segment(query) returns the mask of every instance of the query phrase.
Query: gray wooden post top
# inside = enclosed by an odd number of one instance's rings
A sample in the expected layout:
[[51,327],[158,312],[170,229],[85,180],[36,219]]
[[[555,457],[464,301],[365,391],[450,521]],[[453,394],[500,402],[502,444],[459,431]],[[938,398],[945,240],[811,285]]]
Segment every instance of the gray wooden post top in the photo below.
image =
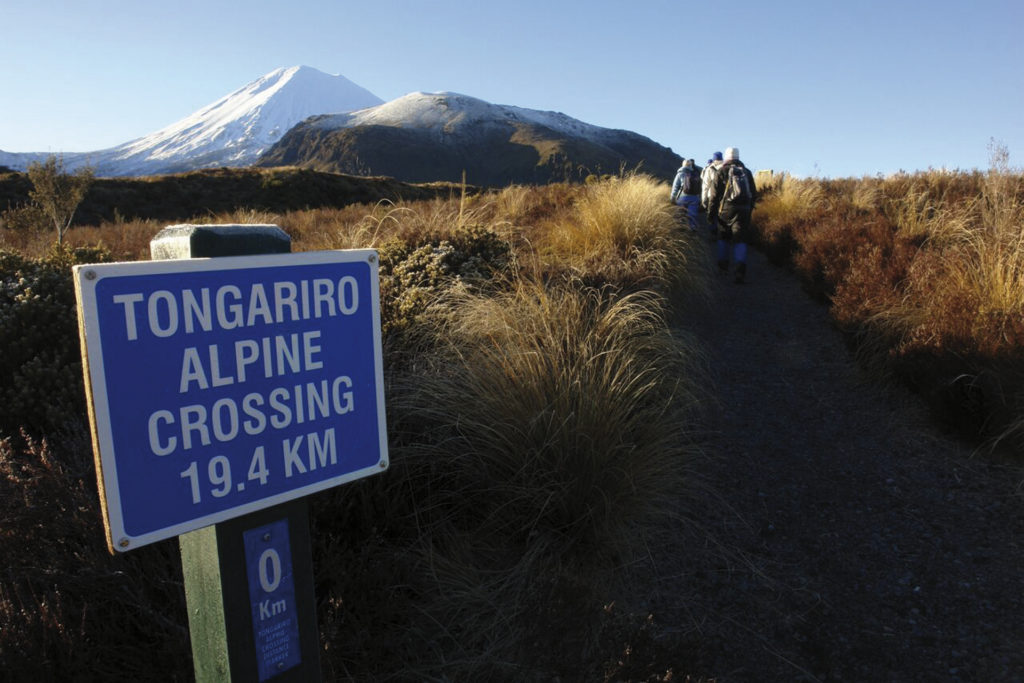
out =
[[281,253],[289,253],[291,249],[291,238],[279,226],[268,224],[245,225],[236,224],[201,225],[186,224],[166,226],[151,241],[151,259],[160,260]]

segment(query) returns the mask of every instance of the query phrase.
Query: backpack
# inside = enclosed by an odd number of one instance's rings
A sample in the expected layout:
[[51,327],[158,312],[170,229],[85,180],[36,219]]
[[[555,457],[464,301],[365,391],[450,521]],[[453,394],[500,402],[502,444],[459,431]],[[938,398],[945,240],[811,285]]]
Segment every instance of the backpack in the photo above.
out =
[[734,164],[730,164],[724,167],[726,170],[726,178],[724,191],[722,201],[734,204],[750,204],[753,198],[753,189],[751,186],[750,179],[743,168]]
[[688,195],[700,195],[701,191],[701,180],[699,175],[695,168],[689,168],[684,171],[682,185],[682,193]]

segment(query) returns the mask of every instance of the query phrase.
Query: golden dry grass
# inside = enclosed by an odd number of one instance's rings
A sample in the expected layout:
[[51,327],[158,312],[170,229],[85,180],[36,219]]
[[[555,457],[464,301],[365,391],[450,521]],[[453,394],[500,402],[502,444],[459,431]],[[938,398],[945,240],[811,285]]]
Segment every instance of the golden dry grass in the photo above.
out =
[[[322,587],[321,632],[326,642],[325,667],[340,677],[485,680],[601,671],[597,643],[603,594],[620,567],[636,560],[646,539],[675,510],[673,503],[688,487],[696,453],[691,437],[699,350],[668,331],[669,292],[703,286],[664,199],[668,188],[649,178],[633,175],[590,184],[516,187],[485,195],[284,212],[241,211],[197,217],[190,223],[279,223],[293,238],[293,250],[376,247],[397,259],[382,276],[430,293],[409,309],[406,325],[386,339],[390,473],[323,494],[315,507],[317,583]],[[86,670],[96,644],[104,639],[103,616],[147,609],[132,626],[140,643],[185,626],[166,618],[155,622],[148,606],[165,597],[167,585],[126,595],[103,588],[106,571],[77,584],[60,575],[56,587],[34,572],[8,572],[0,599],[0,649],[16,645],[24,651],[17,674],[32,675],[32,660],[45,661],[58,649],[65,653],[61,671]],[[163,226],[147,221],[117,221],[70,231],[72,244],[102,244],[120,259],[148,258],[148,240]],[[84,558],[83,543],[102,548],[96,499],[81,498],[82,515],[61,529],[60,546]],[[100,647],[115,668],[126,658],[146,662],[139,645],[109,641]],[[42,501],[30,511],[12,505],[9,526],[15,530],[55,511]],[[59,541],[33,527],[0,543],[0,554],[28,538],[50,549]],[[33,483],[11,476],[0,480],[9,501],[24,496]],[[63,609],[25,629],[21,611],[43,612],[58,599]],[[50,245],[48,236],[21,235],[24,250]],[[31,455],[5,443],[4,463]],[[167,559],[143,549],[140,564]],[[67,625],[62,614],[96,617]],[[154,676],[185,677],[165,666]],[[534,646],[539,638],[552,644],[541,651]],[[68,475],[57,472],[57,489]],[[381,291],[402,289],[393,281]]]
[[[779,258],[790,262],[815,290],[831,301],[835,318],[853,335],[867,355],[907,378],[933,402],[943,419],[965,423],[968,434],[981,438],[1005,437],[1008,429],[1020,436],[1024,401],[1024,229],[1024,176],[1008,167],[1005,150],[994,149],[992,169],[985,173],[930,172],[884,178],[833,181],[816,179],[800,181],[798,193],[786,184],[766,197],[754,215],[764,245]],[[997,377],[995,384],[979,377]]]
[[783,174],[773,186],[764,193],[762,201],[758,204],[758,218],[763,224],[782,225],[795,224],[815,215],[825,203],[825,194],[819,182],[813,179],[798,179]]
[[[466,677],[493,676],[497,661],[579,655],[554,648],[550,654],[531,653],[533,612],[561,604],[575,613],[606,598],[601,588],[613,579],[614,568],[633,561],[651,533],[672,518],[679,497],[694,486],[690,476],[698,453],[692,436],[699,350],[668,333],[663,299],[648,291],[618,297],[599,290],[521,281],[511,290],[491,297],[454,289],[428,311],[422,330],[431,353],[395,385],[396,399],[388,407],[406,423],[433,425],[401,452],[403,489],[416,491],[418,540],[415,549],[431,572],[424,578],[431,601],[424,608],[451,652],[492,651],[498,658],[462,663]],[[577,620],[564,635],[590,643],[598,636],[595,620]],[[566,593],[566,582],[576,585],[574,598]],[[600,582],[580,579],[602,574]]]

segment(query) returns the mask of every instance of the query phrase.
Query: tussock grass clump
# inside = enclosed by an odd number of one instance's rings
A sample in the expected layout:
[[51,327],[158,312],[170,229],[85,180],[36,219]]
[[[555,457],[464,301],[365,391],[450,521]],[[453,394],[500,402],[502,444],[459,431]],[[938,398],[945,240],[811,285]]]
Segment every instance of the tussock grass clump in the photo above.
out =
[[926,240],[936,243],[944,243],[952,241],[968,232],[973,221],[971,206],[961,206],[942,197],[935,198],[925,183],[924,186],[910,187],[905,194],[898,196],[884,196],[880,198],[882,211],[896,229],[896,237],[903,240],[920,243]]
[[620,258],[625,259],[644,249],[661,247],[665,240],[665,227],[671,224],[673,217],[662,202],[658,202],[651,191],[654,180],[644,176],[633,175],[623,178],[615,178],[607,182],[588,185],[576,204],[575,221],[562,224],[561,229],[555,238],[556,242],[565,244],[567,252],[587,254],[609,250]]
[[411,210],[388,201],[381,201],[372,206],[358,205],[342,208],[330,208],[312,209],[300,212],[291,212],[281,216],[277,224],[293,238],[293,248],[309,251],[332,249],[375,248],[395,232],[402,223],[402,214]]
[[495,213],[503,217],[513,225],[525,227],[531,226],[569,210],[580,194],[582,188],[562,182],[539,187],[533,187],[517,185],[510,186],[498,192],[495,197]]
[[535,237],[538,250],[543,254],[549,254],[568,272],[598,280],[614,281],[629,289],[681,289],[693,293],[700,290],[699,270],[693,266],[693,245],[681,238],[676,214],[666,202],[664,185],[648,176],[632,174],[582,186],[571,212],[558,213]]
[[758,205],[758,218],[763,226],[783,226],[796,224],[815,216],[816,212],[822,208],[825,202],[825,193],[819,181],[812,179],[798,179],[782,174],[777,182],[769,189],[762,194],[762,198]]
[[615,298],[596,291],[550,290],[523,282],[515,291],[490,298],[459,293],[433,314],[442,318],[432,329],[436,351],[425,373],[414,378],[411,410],[446,428],[444,447],[460,464],[456,497],[487,536],[522,542],[539,533],[551,538],[560,553],[582,550],[586,554],[621,551],[628,544],[632,523],[663,512],[682,484],[688,421],[679,417],[692,405],[693,388],[681,383],[693,355],[668,333],[661,300],[646,292]]
[[755,220],[758,230],[756,241],[775,262],[788,263],[792,258],[799,235],[809,225],[813,225],[826,208],[825,192],[820,182],[816,180],[798,179],[782,174],[778,182],[762,193],[755,210]]
[[[417,437],[402,448],[402,470],[416,499],[415,515],[430,593],[429,612],[451,652],[490,650],[509,661],[531,661],[542,655],[533,651],[529,622],[540,611],[569,603],[574,613],[607,597],[600,582],[579,581],[632,561],[646,534],[672,515],[679,497],[692,485],[689,476],[697,452],[691,437],[695,389],[690,383],[698,352],[667,332],[662,300],[649,292],[614,297],[605,292],[520,283],[513,291],[491,297],[456,290],[426,313],[433,321],[422,330],[433,353],[397,386],[390,409]],[[594,644],[596,622],[572,624],[572,637]],[[466,611],[487,625],[465,630]]]

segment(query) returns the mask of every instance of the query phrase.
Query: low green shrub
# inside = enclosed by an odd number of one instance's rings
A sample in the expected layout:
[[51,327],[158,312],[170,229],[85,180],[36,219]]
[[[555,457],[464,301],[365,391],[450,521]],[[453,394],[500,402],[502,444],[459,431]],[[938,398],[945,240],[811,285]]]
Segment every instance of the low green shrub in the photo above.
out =
[[455,230],[444,237],[432,236],[423,244],[411,244],[396,238],[388,241],[380,246],[382,329],[385,334],[404,330],[432,303],[444,292],[457,282],[478,290],[509,268],[513,261],[510,245],[493,232],[480,225]]
[[0,356],[0,436],[17,436],[22,430],[37,435],[59,432],[67,422],[83,419],[86,409],[75,299],[71,267],[76,264],[109,261],[107,253],[97,249],[69,249],[54,248],[46,258],[37,260],[23,258],[13,253],[0,251]]
[[41,232],[50,228],[47,218],[41,208],[35,204],[23,204],[9,209],[0,214],[0,229],[22,232]]

